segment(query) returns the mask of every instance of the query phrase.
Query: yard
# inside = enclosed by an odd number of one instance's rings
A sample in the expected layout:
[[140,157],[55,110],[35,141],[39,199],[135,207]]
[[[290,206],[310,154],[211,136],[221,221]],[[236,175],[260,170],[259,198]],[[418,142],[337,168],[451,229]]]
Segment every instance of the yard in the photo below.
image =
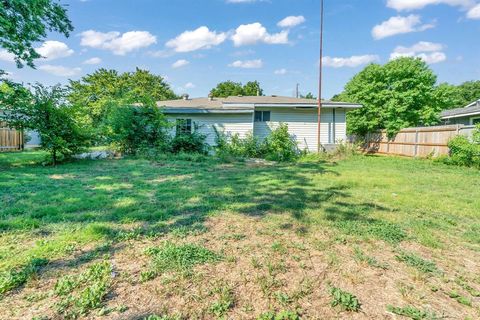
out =
[[447,166],[430,161],[368,156],[358,156],[336,162],[306,161],[295,164],[222,163],[213,159],[171,157],[153,162],[139,159],[84,161],[46,168],[37,163],[44,156],[40,152],[0,154],[0,319],[57,319],[61,318],[118,319],[237,319],[480,319],[480,174],[478,170]]

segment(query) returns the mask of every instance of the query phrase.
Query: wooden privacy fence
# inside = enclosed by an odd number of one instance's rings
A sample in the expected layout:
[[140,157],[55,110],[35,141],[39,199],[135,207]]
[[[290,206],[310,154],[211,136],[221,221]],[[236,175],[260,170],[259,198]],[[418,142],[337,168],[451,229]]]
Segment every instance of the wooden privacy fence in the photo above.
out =
[[6,127],[4,123],[0,123],[0,152],[15,151],[22,150],[24,146],[24,136],[22,132],[17,130]]
[[459,125],[452,125],[448,126],[425,127],[413,128],[407,128],[402,130],[396,135],[394,139],[389,139],[385,131],[367,134],[365,138],[365,150],[370,153],[374,153],[396,155],[411,157],[422,157],[448,155],[449,151],[448,144],[449,140],[460,134],[468,135],[474,130],[470,127]]

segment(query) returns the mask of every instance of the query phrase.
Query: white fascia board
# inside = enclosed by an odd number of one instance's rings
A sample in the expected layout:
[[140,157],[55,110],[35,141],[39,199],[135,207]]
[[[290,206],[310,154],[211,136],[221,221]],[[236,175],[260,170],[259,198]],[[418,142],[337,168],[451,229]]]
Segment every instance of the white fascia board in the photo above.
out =
[[480,115],[480,111],[477,111],[475,112],[463,114],[461,114],[450,116],[445,116],[440,119],[447,119],[458,118],[472,116]]

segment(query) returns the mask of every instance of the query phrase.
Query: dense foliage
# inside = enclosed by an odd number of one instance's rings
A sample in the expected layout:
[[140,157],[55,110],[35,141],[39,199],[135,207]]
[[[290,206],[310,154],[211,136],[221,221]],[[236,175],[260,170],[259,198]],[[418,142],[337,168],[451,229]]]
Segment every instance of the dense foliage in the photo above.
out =
[[128,154],[134,154],[139,151],[151,148],[158,149],[165,149],[168,143],[169,138],[167,133],[168,121],[159,108],[154,105],[131,106],[129,105],[117,105],[112,107],[107,118],[106,125],[106,134],[107,140],[115,149]]
[[5,82],[1,83],[0,96],[0,103],[5,112],[0,117],[0,119],[4,121],[11,127],[23,130],[33,130],[37,132],[41,140],[41,147],[49,152],[54,166],[59,161],[69,157],[77,153],[88,145],[90,136],[88,129],[83,126],[78,116],[78,110],[72,105],[67,103],[65,99],[66,95],[65,89],[59,86],[48,88],[38,84],[33,86],[32,92],[30,92],[20,85],[13,83]]
[[450,154],[449,157],[441,158],[445,163],[450,164],[471,167],[475,167],[480,169],[480,125],[478,125],[475,132],[474,132],[472,140],[470,140],[465,136],[457,136],[450,141],[448,145],[450,150]]
[[175,154],[182,153],[189,153],[208,154],[208,146],[205,141],[206,140],[206,136],[196,131],[190,133],[179,133],[171,140],[169,149],[168,150]]
[[14,55],[18,67],[22,67],[26,63],[29,67],[34,67],[34,60],[41,57],[35,50],[33,46],[36,42],[44,40],[48,32],[56,31],[68,37],[73,28],[72,24],[67,15],[65,7],[52,0],[0,0],[0,46]]
[[216,140],[217,145],[216,148],[217,155],[223,158],[229,157],[240,158],[262,158],[267,160],[283,162],[292,161],[299,157],[301,153],[294,137],[289,134],[287,124],[281,124],[276,129],[272,130],[269,136],[265,140],[261,141],[252,134],[247,135],[244,139],[240,138],[238,134],[233,135],[229,137],[223,133],[216,130],[217,137]]
[[411,126],[424,125],[432,125],[438,122],[438,114],[441,109],[432,102],[436,77],[427,64],[420,59],[412,58],[400,58],[383,65],[371,64],[353,78],[346,86],[344,92],[335,98],[347,102],[354,102],[363,104],[363,108],[350,112],[348,119],[348,129],[350,133],[363,135],[365,133],[385,128],[390,136],[395,135],[400,129]]
[[84,109],[84,114],[88,116],[89,120],[94,127],[100,126],[110,110],[121,102],[125,104],[129,104],[140,103],[153,105],[157,101],[169,99],[175,99],[176,95],[162,77],[137,68],[135,72],[128,72],[120,74],[114,70],[100,69],[93,73],[85,76],[81,79],[77,81],[70,81],[70,93],[68,98],[71,103]]
[[238,82],[229,81],[225,81],[220,83],[214,88],[210,92],[210,96],[215,97],[219,97],[240,96],[238,95],[247,96],[263,96],[264,94],[259,82],[257,81],[253,81],[247,82],[244,86],[242,83]]

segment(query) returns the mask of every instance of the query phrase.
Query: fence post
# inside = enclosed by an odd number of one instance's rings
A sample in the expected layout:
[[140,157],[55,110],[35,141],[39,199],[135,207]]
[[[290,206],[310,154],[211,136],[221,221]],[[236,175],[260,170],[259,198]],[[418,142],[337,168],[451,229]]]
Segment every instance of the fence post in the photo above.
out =
[[418,127],[415,132],[415,140],[414,153],[414,157],[417,157],[418,155],[418,148],[419,146],[418,147],[419,140],[418,142],[419,138],[419,132]]

